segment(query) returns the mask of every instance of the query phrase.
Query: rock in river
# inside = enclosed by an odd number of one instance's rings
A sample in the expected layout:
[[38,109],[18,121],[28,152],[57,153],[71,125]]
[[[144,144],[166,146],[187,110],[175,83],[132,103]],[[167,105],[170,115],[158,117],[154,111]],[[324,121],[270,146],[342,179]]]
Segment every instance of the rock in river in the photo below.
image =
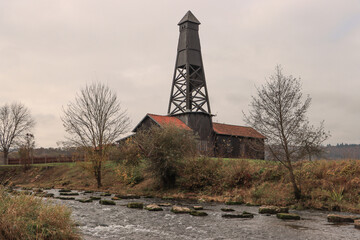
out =
[[102,197],[92,196],[91,195],[90,199],[95,200],[100,200],[101,198]]
[[151,205],[147,205],[145,208],[146,210],[151,211],[162,211],[163,209],[159,206],[155,204],[149,204]]
[[300,220],[300,216],[298,214],[286,213],[277,213],[277,218],[285,220]]
[[191,210],[190,215],[197,216],[206,216],[209,215],[205,212],[201,211],[192,211]]
[[111,196],[111,193],[101,193],[100,196]]
[[171,210],[172,212],[177,213],[189,213],[191,212],[190,208],[187,207],[173,206]]
[[126,195],[115,195],[115,197],[117,197],[121,199],[138,199],[141,197],[136,195],[130,194]]
[[132,203],[128,203],[127,206],[128,208],[132,208],[143,209],[143,203],[137,202],[130,202]]
[[221,208],[221,211],[227,212],[231,212],[236,211],[234,209],[230,208]]
[[84,203],[92,202],[94,200],[90,199],[78,199],[79,202]]
[[193,209],[196,210],[203,210],[203,206],[196,205],[198,206],[193,206]]
[[360,219],[356,220],[355,219],[354,224],[355,228],[360,229]]
[[259,213],[264,214],[271,214],[284,213],[288,213],[288,208],[286,207],[269,206],[268,206],[263,206],[259,207]]
[[80,194],[76,192],[60,192],[60,195],[67,196],[77,196]]
[[351,223],[358,219],[360,219],[360,217],[356,216],[348,215],[340,215],[334,214],[330,214],[327,216],[328,222],[337,222],[335,223],[344,222],[351,222]]
[[223,214],[222,217],[227,218],[253,218],[254,216],[254,214],[247,212],[244,211],[243,213],[239,214]]
[[116,205],[116,203],[114,201],[110,200],[101,200],[98,202],[102,205]]

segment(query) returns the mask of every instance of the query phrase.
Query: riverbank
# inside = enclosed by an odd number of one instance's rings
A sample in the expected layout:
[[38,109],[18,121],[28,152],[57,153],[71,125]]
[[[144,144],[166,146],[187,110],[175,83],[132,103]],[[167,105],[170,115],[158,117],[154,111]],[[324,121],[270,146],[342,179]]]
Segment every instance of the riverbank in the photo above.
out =
[[248,205],[268,205],[289,206],[295,209],[314,209],[360,213],[360,162],[352,160],[303,162],[295,164],[295,173],[304,196],[302,200],[296,202],[292,195],[292,189],[288,179],[287,170],[277,163],[263,161],[241,160],[226,160],[210,159],[206,160],[195,160],[184,165],[177,182],[177,187],[170,190],[158,190],[154,181],[145,171],[139,170],[141,177],[136,183],[128,181],[129,176],[124,177],[126,171],[110,161],[104,169],[103,182],[103,188],[96,189],[96,183],[92,175],[86,171],[84,165],[75,163],[38,165],[26,171],[20,166],[0,166],[0,182],[5,185],[13,185],[25,187],[60,188],[83,190],[92,190],[122,194],[132,194],[145,196],[164,197],[224,202],[242,202]]
[[[310,240],[333,239],[358,239],[359,233],[353,222],[334,223],[328,220],[328,216],[334,212],[307,210],[289,210],[289,214],[298,216],[297,220],[282,219],[272,212],[263,209],[278,209],[274,207],[261,207],[241,205],[230,205],[214,202],[201,202],[189,200],[167,199],[132,196],[118,196],[101,192],[78,191],[74,190],[70,192],[57,189],[48,189],[41,192],[37,189],[33,189],[33,193],[39,196],[43,194],[53,197],[46,200],[72,210],[72,218],[76,223],[84,240],[105,239],[109,240],[126,239],[147,239],[151,240],[160,239],[189,239],[257,239],[261,240],[268,239],[306,239]],[[15,188],[13,194],[23,192],[30,195],[31,191]],[[177,213],[174,207],[183,209],[184,213]],[[149,210],[153,205],[157,205],[158,211]],[[348,213],[341,213],[341,216],[350,217]],[[286,211],[286,208],[281,208],[281,211]],[[360,215],[355,215],[357,219]]]

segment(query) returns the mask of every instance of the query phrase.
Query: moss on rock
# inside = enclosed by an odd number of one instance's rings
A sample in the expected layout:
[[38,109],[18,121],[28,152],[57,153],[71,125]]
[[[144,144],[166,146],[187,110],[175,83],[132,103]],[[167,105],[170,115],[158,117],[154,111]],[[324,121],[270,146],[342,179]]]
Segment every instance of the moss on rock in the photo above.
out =
[[61,197],[57,197],[57,199],[64,200],[75,200],[75,197],[63,197],[59,196]]
[[127,206],[128,208],[132,208],[143,209],[144,204],[140,202],[130,202],[132,203],[128,203]]
[[201,211],[192,211],[191,210],[190,215],[197,216],[206,216],[209,215],[205,212]]
[[101,200],[98,202],[102,205],[116,205],[116,203],[114,201],[110,200]]
[[221,208],[221,211],[227,212],[231,212],[236,211],[234,209],[230,208]]
[[278,213],[276,214],[277,218],[285,220],[300,220],[300,216],[298,214],[288,213]]
[[344,222],[349,222],[351,223],[358,219],[360,219],[360,217],[351,215],[341,215],[333,214],[329,214],[327,217],[328,222],[333,222],[337,223]]
[[60,195],[67,196],[77,196],[80,194],[76,192],[60,192]]
[[111,196],[111,193],[103,193],[101,194],[99,195],[101,196]]
[[260,207],[259,208],[259,213],[262,214],[271,214],[284,213],[288,213],[288,210],[290,210],[286,207],[269,206],[262,206]]

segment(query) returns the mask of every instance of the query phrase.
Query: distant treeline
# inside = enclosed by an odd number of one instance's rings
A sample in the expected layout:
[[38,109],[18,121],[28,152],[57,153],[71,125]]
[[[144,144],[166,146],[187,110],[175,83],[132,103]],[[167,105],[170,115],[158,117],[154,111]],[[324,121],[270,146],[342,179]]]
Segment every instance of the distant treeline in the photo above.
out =
[[340,143],[342,144],[331,145],[327,145],[326,148],[326,153],[324,157],[327,159],[360,159],[360,144],[346,144]]

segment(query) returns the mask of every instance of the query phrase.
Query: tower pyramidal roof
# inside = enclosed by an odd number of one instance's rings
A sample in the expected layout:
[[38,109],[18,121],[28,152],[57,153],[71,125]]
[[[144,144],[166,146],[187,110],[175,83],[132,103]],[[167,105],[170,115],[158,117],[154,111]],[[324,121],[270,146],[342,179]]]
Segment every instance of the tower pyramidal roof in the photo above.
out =
[[189,10],[185,15],[180,21],[178,24],[179,25],[180,25],[185,22],[192,22],[197,24],[201,24],[197,18],[193,15],[193,13]]

